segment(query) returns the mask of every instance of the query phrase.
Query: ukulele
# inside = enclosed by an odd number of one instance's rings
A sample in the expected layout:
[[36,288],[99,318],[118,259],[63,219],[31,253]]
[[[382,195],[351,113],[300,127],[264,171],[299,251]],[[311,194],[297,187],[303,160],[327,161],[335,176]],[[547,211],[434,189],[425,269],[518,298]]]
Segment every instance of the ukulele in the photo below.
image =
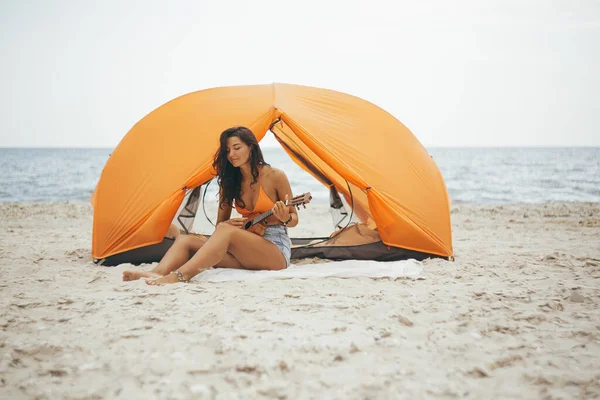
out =
[[[272,215],[273,213],[272,209],[253,217],[253,213],[248,216],[249,220],[244,224],[243,229],[247,230],[258,235],[263,236],[265,231],[267,227],[266,223],[266,219]],[[312,197],[309,191],[301,195],[293,197],[291,201],[286,201],[285,204],[287,207],[288,205],[295,206],[298,210],[301,204],[306,209],[306,204],[310,203]]]

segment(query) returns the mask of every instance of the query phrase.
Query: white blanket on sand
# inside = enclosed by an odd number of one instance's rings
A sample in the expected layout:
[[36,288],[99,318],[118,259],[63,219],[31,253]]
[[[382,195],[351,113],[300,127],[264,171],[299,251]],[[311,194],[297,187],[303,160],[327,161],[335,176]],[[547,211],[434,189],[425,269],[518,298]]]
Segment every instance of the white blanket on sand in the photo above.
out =
[[329,277],[350,278],[355,277],[388,278],[392,279],[401,278],[415,279],[421,277],[423,266],[421,262],[411,259],[402,261],[386,262],[352,260],[312,264],[290,265],[286,270],[272,271],[257,271],[222,268],[207,270],[197,276],[194,280],[211,282],[234,281],[254,281],[274,279],[311,278]]

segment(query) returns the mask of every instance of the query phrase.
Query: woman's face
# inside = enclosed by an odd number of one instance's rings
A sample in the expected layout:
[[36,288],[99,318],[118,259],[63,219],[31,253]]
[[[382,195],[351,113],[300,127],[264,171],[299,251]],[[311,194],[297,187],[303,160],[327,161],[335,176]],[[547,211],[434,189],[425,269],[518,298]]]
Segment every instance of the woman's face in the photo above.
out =
[[227,157],[229,162],[235,167],[239,167],[243,165],[249,161],[250,153],[250,147],[242,141],[239,137],[234,136],[227,139]]

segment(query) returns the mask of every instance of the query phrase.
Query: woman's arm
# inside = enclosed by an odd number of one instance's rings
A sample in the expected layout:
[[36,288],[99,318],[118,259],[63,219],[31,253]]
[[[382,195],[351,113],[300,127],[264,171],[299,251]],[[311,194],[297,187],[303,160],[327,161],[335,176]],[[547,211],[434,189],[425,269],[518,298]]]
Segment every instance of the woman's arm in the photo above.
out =
[[246,218],[231,218],[232,207],[225,203],[222,204],[219,199],[219,205],[217,221],[215,228],[221,223],[227,223],[238,228],[242,228],[246,221]]
[[226,203],[227,202],[223,203],[222,204],[220,194],[219,197],[219,202],[218,215],[216,225],[220,224],[218,223],[224,222],[230,219],[232,211],[232,207]]
[[[284,202],[287,194],[288,201],[291,201],[293,197],[291,186],[288,179],[286,175],[283,171],[279,170],[274,170],[274,177],[276,190],[279,201]],[[299,220],[297,212],[295,206],[288,206],[287,209],[289,213],[288,218],[291,216],[291,221],[286,225],[289,227],[294,227],[298,224]]]

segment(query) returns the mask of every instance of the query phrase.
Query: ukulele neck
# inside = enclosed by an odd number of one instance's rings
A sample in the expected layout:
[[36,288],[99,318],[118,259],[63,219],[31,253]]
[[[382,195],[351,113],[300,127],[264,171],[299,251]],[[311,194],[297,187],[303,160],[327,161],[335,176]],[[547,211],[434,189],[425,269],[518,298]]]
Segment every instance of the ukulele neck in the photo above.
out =
[[272,215],[272,210],[269,210],[265,212],[252,220],[252,225],[254,225],[261,222],[262,221]]
[[[291,201],[287,200],[284,202],[285,206],[293,206],[299,209],[299,205],[306,207],[305,204],[309,203],[312,198],[310,191],[299,196],[295,197]],[[263,213],[251,221],[246,223],[246,229],[253,225],[259,223],[272,215],[273,213],[272,209]]]

